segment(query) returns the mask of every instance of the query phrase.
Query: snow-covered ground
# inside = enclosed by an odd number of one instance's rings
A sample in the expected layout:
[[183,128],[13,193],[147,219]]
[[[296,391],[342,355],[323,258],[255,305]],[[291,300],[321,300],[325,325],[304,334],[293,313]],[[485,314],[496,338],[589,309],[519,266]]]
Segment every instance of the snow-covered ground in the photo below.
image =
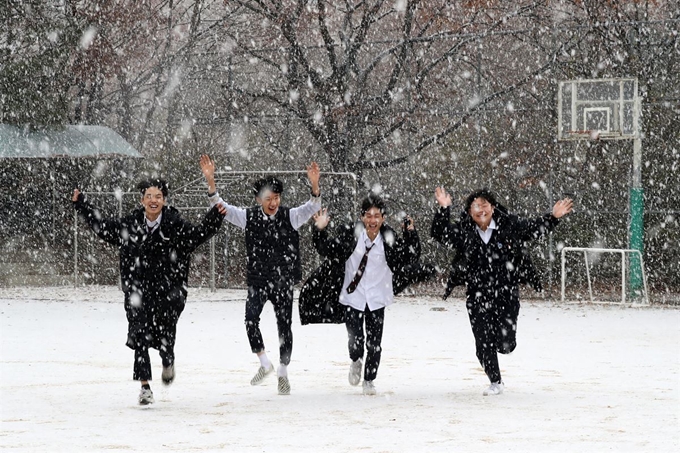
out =
[[[377,397],[365,397],[347,382],[346,332],[343,325],[303,326],[294,318],[294,355],[289,371],[293,394],[279,397],[274,377],[255,388],[248,383],[259,364],[249,350],[243,323],[245,291],[192,289],[178,327],[177,380],[170,388],[152,381],[156,403],[149,407],[137,406],[138,384],[131,380],[133,352],[125,346],[126,325],[121,293],[115,288],[0,288],[1,344],[1,409],[0,450],[13,452],[184,451],[275,452],[430,452],[509,452],[680,452],[680,310],[671,308],[642,308],[524,303],[520,314],[517,351],[500,359],[507,392],[494,398],[481,396],[487,381],[474,355],[474,344],[463,302],[403,297],[387,310]],[[270,358],[279,358],[272,306],[267,305],[261,323]],[[157,352],[151,351],[155,376],[159,377],[161,364]]]

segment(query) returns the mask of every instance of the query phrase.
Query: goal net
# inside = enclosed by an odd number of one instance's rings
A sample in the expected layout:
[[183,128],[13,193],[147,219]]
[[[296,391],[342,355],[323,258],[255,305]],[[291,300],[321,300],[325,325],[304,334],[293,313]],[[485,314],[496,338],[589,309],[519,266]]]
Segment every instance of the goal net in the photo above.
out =
[[[587,283],[588,301],[592,303],[611,303],[624,304],[628,301],[634,304],[649,305],[646,276],[642,256],[639,250],[631,249],[617,249],[570,247],[564,247],[561,251],[561,301],[564,302],[566,297],[567,277],[571,276],[573,280],[582,280],[584,273]],[[643,292],[627,292],[627,285],[631,271],[640,272],[643,283]],[[598,277],[593,277],[594,267],[614,269],[618,267],[620,277],[608,278],[598,281]],[[581,302],[585,299],[577,292],[572,294],[572,298]],[[639,265],[639,269],[631,269],[631,262]],[[567,267],[567,253],[572,257]],[[606,275],[606,271],[599,270],[598,275]],[[612,299],[612,294],[620,295],[619,299]],[[618,281],[618,285],[611,284],[613,280]],[[631,256],[636,256],[637,260],[630,260]],[[597,301],[594,296],[595,291],[598,295]]]

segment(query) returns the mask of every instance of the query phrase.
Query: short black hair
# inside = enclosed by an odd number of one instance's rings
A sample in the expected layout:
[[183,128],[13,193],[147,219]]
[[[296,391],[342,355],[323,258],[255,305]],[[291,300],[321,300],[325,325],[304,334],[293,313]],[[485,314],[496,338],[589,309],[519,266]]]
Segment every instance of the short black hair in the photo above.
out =
[[153,178],[141,181],[137,186],[138,189],[141,193],[143,197],[147,189],[151,187],[155,187],[159,189],[162,193],[164,198],[167,198],[168,194],[168,185],[166,181],[162,179],[158,178]]
[[254,183],[252,188],[253,192],[256,197],[260,197],[260,194],[265,190],[269,190],[274,193],[279,194],[283,193],[283,183],[277,178],[273,176],[267,176],[269,177],[262,178],[258,180]]
[[380,210],[380,211],[383,216],[387,214],[387,211],[385,201],[380,197],[376,195],[370,195],[362,201],[361,208],[361,216],[363,216],[366,212],[372,208],[376,208]]
[[487,188],[481,188],[483,189],[478,189],[471,193],[466,199],[464,207],[465,212],[469,212],[472,204],[475,199],[480,198],[484,199],[489,202],[492,206],[496,207],[498,204],[495,195]]

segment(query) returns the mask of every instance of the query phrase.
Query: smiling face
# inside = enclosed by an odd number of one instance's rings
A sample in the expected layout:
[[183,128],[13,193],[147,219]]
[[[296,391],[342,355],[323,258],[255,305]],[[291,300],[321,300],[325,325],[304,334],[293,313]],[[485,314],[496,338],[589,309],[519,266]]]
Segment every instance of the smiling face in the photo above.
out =
[[469,213],[471,217],[481,230],[486,231],[491,221],[494,210],[494,206],[487,200],[483,198],[475,198],[470,206]]
[[165,198],[161,190],[157,187],[152,186],[146,189],[142,197],[141,202],[145,209],[145,213],[147,218],[152,221],[157,219],[165,205]]
[[376,207],[372,207],[365,212],[361,217],[361,219],[366,229],[367,234],[371,240],[374,240],[377,236],[384,221],[384,216],[380,209]]
[[268,189],[264,189],[261,193],[256,199],[257,203],[261,205],[264,212],[266,214],[269,216],[275,215],[280,205],[281,201],[281,195],[272,191]]

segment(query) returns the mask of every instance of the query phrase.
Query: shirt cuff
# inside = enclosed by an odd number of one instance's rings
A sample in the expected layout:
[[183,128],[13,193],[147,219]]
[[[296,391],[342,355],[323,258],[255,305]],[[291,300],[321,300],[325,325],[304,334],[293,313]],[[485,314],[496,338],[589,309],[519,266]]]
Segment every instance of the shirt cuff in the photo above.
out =
[[212,207],[219,203],[221,200],[218,192],[216,191],[214,194],[210,195],[209,196],[209,200],[211,204],[211,208]]

